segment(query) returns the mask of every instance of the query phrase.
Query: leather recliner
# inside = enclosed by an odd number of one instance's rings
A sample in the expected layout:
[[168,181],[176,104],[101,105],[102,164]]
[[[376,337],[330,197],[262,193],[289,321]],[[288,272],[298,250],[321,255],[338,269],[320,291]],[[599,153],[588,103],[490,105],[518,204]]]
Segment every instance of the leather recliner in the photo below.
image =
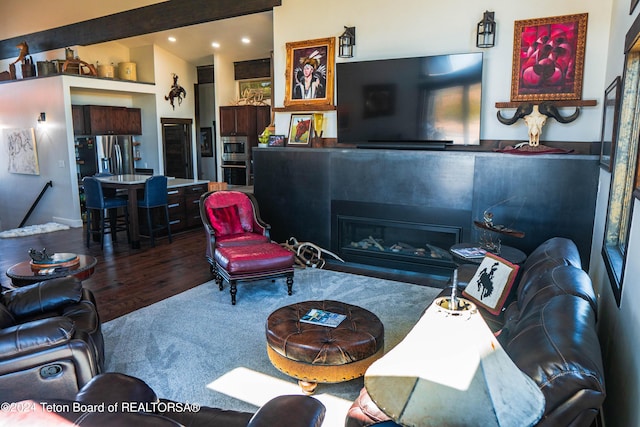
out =
[[70,276],[41,282],[7,291],[0,295],[0,388],[3,401],[15,401],[30,398],[44,399],[53,397],[71,399],[93,377],[103,371],[104,347],[100,321],[97,311],[94,297],[90,290],[83,288],[79,279]]
[[97,376],[82,388],[72,400],[39,401],[29,400],[13,403],[10,410],[0,412],[0,425],[20,425],[25,422],[31,425],[57,425],[62,426],[79,425],[87,427],[124,426],[134,426],[138,427],[155,426],[260,427],[285,426],[290,427],[320,427],[324,419],[325,411],[324,405],[313,397],[299,395],[286,395],[273,398],[254,413],[220,409],[158,398],[155,392],[143,380],[120,373],[106,373]]
[[[513,302],[498,316],[480,311],[489,325],[500,325],[497,339],[514,363],[537,384],[545,399],[544,414],[535,426],[589,426],[593,423],[606,396],[604,370],[596,327],[597,313],[597,299],[589,276],[581,267],[579,252],[574,242],[565,238],[556,237],[545,241],[531,253],[524,264],[522,275],[516,287],[512,288]],[[374,402],[364,387],[359,396],[349,410],[345,425],[349,427],[369,426],[390,419]],[[451,294],[451,288],[443,290],[441,296]]]

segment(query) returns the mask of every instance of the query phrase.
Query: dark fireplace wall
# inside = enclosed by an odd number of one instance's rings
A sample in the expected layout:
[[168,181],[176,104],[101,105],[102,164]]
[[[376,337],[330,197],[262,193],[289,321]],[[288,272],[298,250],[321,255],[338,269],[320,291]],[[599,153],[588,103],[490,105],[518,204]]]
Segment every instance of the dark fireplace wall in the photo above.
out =
[[473,221],[482,219],[483,211],[489,209],[494,215],[494,223],[524,231],[525,238],[501,236],[502,243],[519,248],[528,254],[546,239],[556,236],[568,237],[575,241],[580,251],[584,268],[588,267],[599,172],[599,157],[590,155],[542,155],[520,156],[500,153],[399,150],[272,148],[254,149],[254,193],[259,202],[262,217],[272,225],[271,237],[280,243],[291,237],[315,243],[327,249],[331,247],[331,200],[415,206],[440,210],[445,217],[448,210],[469,211],[472,217],[462,221],[463,237],[477,242],[482,232],[473,226]]

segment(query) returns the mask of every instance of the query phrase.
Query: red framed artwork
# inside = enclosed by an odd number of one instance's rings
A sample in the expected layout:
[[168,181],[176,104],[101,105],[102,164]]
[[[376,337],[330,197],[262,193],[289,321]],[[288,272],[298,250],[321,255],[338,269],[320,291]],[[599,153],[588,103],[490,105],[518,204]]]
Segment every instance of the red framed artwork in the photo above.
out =
[[582,99],[582,87],[588,13],[580,14],[515,21],[514,26],[514,42],[512,72],[511,101],[577,100]]

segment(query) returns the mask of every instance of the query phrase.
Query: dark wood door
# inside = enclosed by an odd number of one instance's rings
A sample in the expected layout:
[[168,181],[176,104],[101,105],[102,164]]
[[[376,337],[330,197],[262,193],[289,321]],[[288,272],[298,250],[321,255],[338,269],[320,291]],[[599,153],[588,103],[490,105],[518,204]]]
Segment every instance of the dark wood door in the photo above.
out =
[[165,175],[178,178],[192,179],[194,177],[193,173],[192,154],[192,139],[191,135],[192,119],[161,118],[164,159],[164,167]]

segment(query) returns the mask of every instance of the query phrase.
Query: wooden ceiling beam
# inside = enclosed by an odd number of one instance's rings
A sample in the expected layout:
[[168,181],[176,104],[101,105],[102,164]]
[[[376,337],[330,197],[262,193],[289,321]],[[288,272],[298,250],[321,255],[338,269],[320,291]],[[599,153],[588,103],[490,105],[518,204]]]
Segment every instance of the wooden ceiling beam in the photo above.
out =
[[272,10],[276,6],[281,6],[281,0],[171,0],[164,2],[51,29],[23,35],[0,41],[0,59],[16,58],[19,52],[16,45],[23,41],[27,42],[31,54],[70,46],[95,44],[192,25]]

